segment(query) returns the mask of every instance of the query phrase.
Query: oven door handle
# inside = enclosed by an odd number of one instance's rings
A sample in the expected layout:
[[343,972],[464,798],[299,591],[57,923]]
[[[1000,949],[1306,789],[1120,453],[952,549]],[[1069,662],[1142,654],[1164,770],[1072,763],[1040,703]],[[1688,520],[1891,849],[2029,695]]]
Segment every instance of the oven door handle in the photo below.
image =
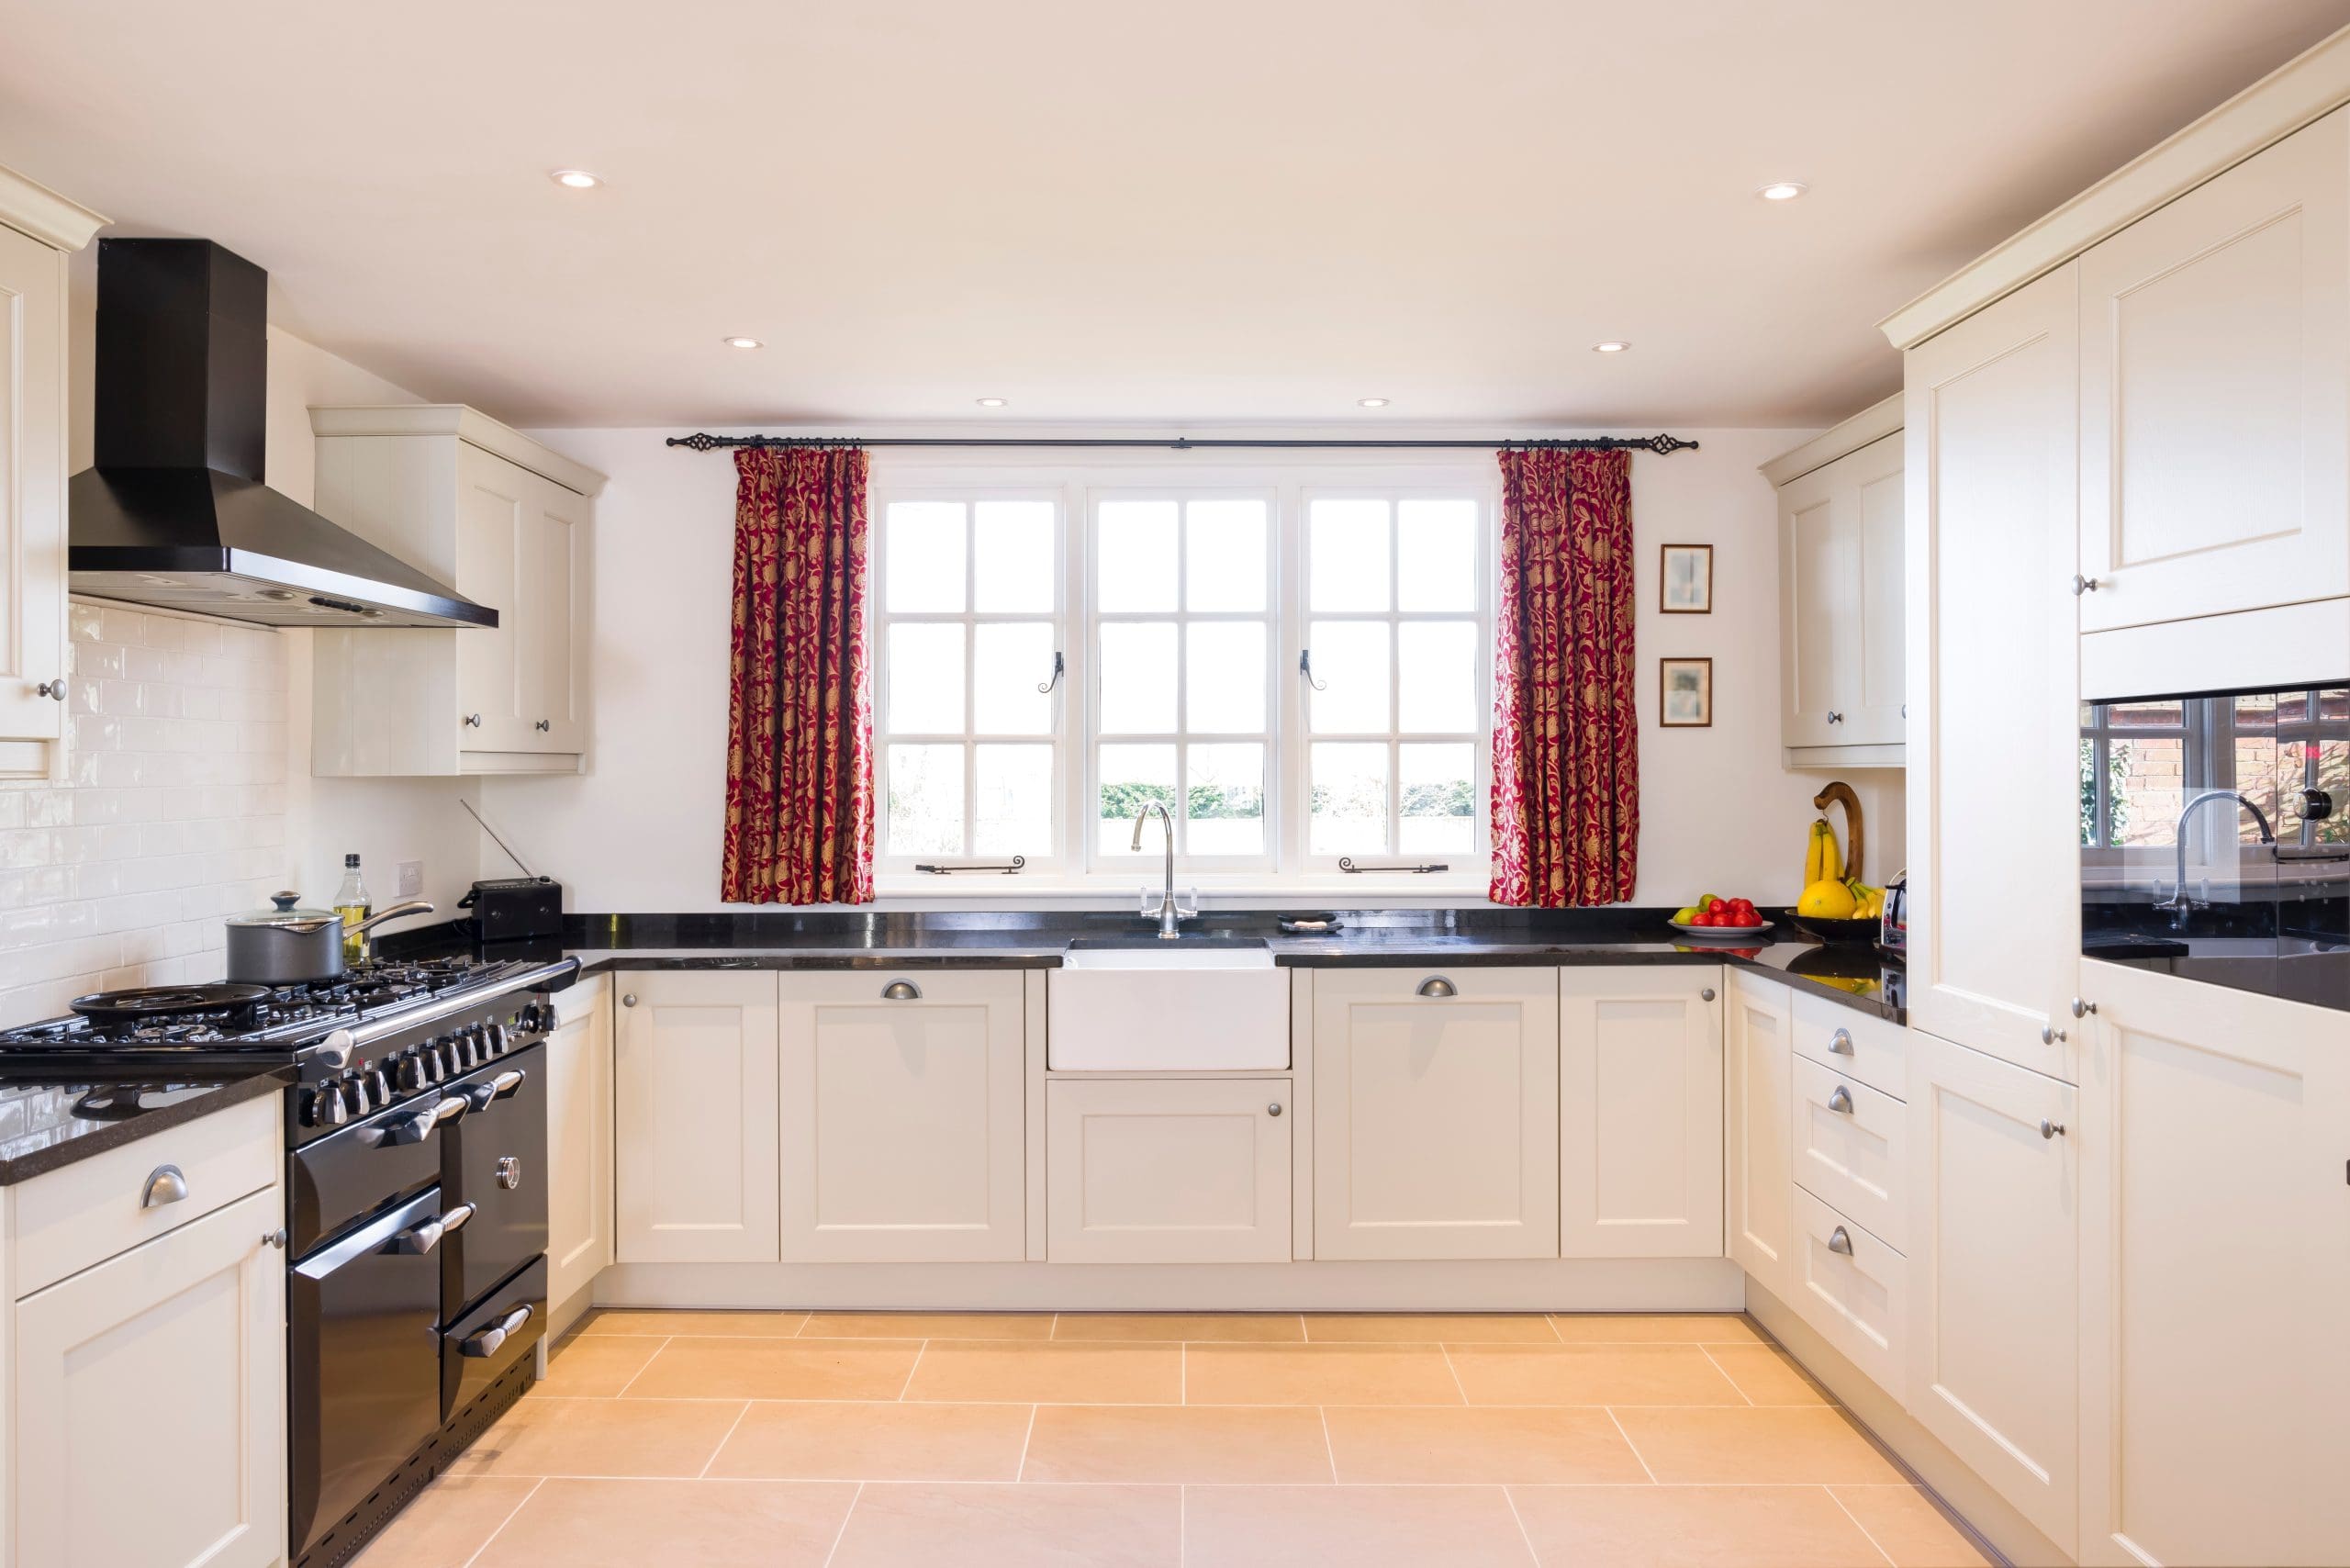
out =
[[433,1104],[420,1108],[409,1114],[381,1124],[373,1141],[379,1146],[398,1146],[422,1142],[433,1133],[441,1124],[463,1115],[468,1108],[468,1103],[461,1093],[444,1096]]
[[472,1358],[487,1358],[495,1354],[511,1335],[524,1326],[533,1315],[533,1307],[526,1302],[494,1325],[460,1341],[458,1348],[462,1356]]
[[489,1082],[495,1098],[506,1098],[515,1093],[525,1081],[528,1073],[523,1070],[516,1069],[500,1072]]
[[387,1249],[399,1255],[420,1256],[431,1254],[446,1236],[461,1229],[473,1216],[477,1206],[470,1203],[458,1205],[442,1215],[396,1234],[387,1245]]

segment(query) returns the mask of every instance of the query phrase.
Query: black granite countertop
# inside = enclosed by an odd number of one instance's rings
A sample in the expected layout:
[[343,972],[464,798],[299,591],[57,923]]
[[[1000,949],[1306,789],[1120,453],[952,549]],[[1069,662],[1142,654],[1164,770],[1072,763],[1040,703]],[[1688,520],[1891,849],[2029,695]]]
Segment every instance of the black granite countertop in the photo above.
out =
[[133,1081],[94,1083],[38,1082],[0,1076],[0,1187],[16,1183],[261,1096],[276,1093],[296,1080],[296,1068],[283,1061],[257,1063],[252,1071],[201,1080]]
[[[1186,928],[1186,936],[1262,938],[1279,966],[1297,968],[1453,966],[1731,965],[1897,1024],[1906,1021],[1903,967],[1865,944],[1819,945],[1783,921],[1761,941],[1682,938],[1665,924],[1666,911],[1609,909],[1591,911],[1364,911],[1341,913],[1339,931],[1318,935],[1287,935],[1272,913],[1217,913]],[[925,969],[1052,969],[1073,941],[1149,935],[1150,923],[1131,916],[1062,913],[750,913],[717,914],[569,916],[564,935],[516,952],[577,958],[583,975],[628,969],[907,970]],[[474,951],[462,928],[443,926],[407,935],[400,952]]]

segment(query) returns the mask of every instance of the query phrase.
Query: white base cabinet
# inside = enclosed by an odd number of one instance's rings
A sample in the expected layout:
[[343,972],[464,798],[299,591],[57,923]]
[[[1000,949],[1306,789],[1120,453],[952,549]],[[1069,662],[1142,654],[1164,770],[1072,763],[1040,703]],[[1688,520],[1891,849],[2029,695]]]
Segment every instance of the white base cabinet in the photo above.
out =
[[1063,1079],[1047,1084],[1048,1260],[1054,1263],[1214,1263],[1287,1262],[1292,1255],[1292,1081],[1285,1078],[1204,1079]]
[[1559,1250],[1559,972],[1550,969],[1466,968],[1444,973],[1414,969],[1322,969],[1314,975],[1314,1256],[1323,1260],[1416,1260],[1556,1257]]
[[[544,1044],[548,1116],[549,1300],[554,1313],[576,1299],[613,1260],[613,1050],[610,977],[599,975],[556,995],[557,1027]],[[550,1340],[562,1332],[568,1320],[560,1318],[550,1324]]]
[[1727,1067],[1726,1169],[1729,1256],[1774,1296],[1790,1299],[1793,1233],[1791,1148],[1793,997],[1788,987],[1741,973],[1729,973],[1725,1048]]
[[1715,968],[1566,968],[1559,970],[1561,1253],[1569,1258],[1724,1257],[1724,1101],[1722,971]]
[[1020,971],[923,971],[784,975],[781,981],[782,1256],[786,1261],[1009,1261],[1024,1257],[1025,1204],[1024,980]]
[[2065,1083],[1913,1030],[1908,1040],[1911,1290],[1907,1406],[1916,1418],[2062,1549],[2074,1551],[2078,1510],[2078,1332],[2081,1150],[2097,1134],[2080,1125],[2077,1091]]
[[779,1260],[779,1204],[778,976],[773,971],[625,971],[618,973],[614,1070],[616,1260],[620,1261],[756,1262]]
[[2350,1562],[2350,1494],[2340,1473],[2350,1450],[2350,1340],[2342,1316],[2350,1291],[2350,1021],[2345,1015],[2131,969],[2085,962],[2082,984],[2099,1010],[2089,1021],[2082,1096],[2085,1130],[2112,1129],[2101,1148],[2082,1147],[2083,1561],[2091,1563],[2314,1564]]

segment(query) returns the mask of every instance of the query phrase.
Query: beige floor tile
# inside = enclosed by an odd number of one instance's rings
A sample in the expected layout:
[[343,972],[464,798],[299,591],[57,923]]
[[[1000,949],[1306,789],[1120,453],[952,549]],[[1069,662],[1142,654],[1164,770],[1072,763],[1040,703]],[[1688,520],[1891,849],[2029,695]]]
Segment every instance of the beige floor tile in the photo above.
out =
[[1757,1406],[1811,1406],[1833,1403],[1781,1349],[1773,1345],[1759,1343],[1743,1345],[1725,1344],[1707,1345],[1705,1350],[1744,1395]]
[[881,1338],[984,1339],[991,1340],[1044,1339],[1052,1337],[1053,1314],[906,1313],[870,1312],[848,1313],[820,1312],[810,1315],[800,1332],[802,1338]]
[[1073,1482],[1327,1484],[1333,1477],[1320,1416],[1311,1407],[1046,1406],[1038,1408],[1020,1478],[1031,1482]]
[[1905,1480],[1838,1408],[1727,1408],[1679,1409],[1618,1407],[1614,1412],[1633,1445],[1660,1482],[1712,1484],[1830,1484]]
[[1295,1314],[1061,1314],[1055,1327],[1054,1338],[1064,1340],[1300,1342],[1305,1338],[1301,1318]]
[[1573,1344],[1560,1346],[1449,1346],[1448,1351],[1470,1405],[1728,1405],[1746,1407],[1744,1396],[1699,1346],[1673,1344]]
[[463,1568],[540,1484],[536,1479],[451,1475],[439,1480],[421,1493],[350,1566],[353,1568]]
[[1824,1488],[1803,1486],[1643,1487],[1513,1487],[1510,1495],[1543,1568],[1884,1568],[1883,1558]]
[[818,1480],[967,1481],[1009,1482],[1017,1478],[1031,1409],[1018,1405],[958,1405],[796,1401],[754,1404],[710,1466],[711,1476]]
[[1830,1489],[1898,1568],[1979,1568],[1988,1561],[1914,1484],[1841,1485]]
[[1174,1404],[1181,1402],[1182,1350],[1176,1345],[1089,1344],[953,1341],[938,1341],[929,1344],[904,1394],[907,1400],[1082,1404]]
[[1570,1343],[1669,1343],[1758,1342],[1762,1338],[1747,1319],[1737,1314],[1550,1314],[1552,1325],[1561,1338]]
[[718,1400],[676,1401],[547,1398],[521,1400],[452,1464],[452,1473],[538,1476],[690,1477],[699,1473],[744,1408],[744,1402]]
[[1185,1495],[1184,1538],[1186,1568],[1426,1568],[1436,1563],[1449,1568],[1528,1568],[1533,1559],[1500,1487],[1349,1487],[1211,1486],[1190,1488]]
[[803,1312],[711,1311],[687,1310],[642,1311],[614,1309],[599,1311],[580,1329],[584,1336],[629,1335],[676,1335],[788,1338],[798,1334],[809,1315]]
[[591,1397],[617,1395],[650,1361],[666,1339],[649,1336],[579,1336],[569,1338],[551,1354],[547,1375],[531,1385],[533,1395]]
[[1462,1397],[1441,1350],[1434,1346],[1309,1345],[1287,1346],[1192,1345],[1186,1350],[1184,1403],[1197,1405],[1460,1405]]
[[1305,1319],[1306,1338],[1315,1342],[1523,1342],[1555,1343],[1559,1340],[1547,1317],[1539,1314],[1499,1315],[1448,1314],[1438,1315],[1351,1315],[1308,1316]]
[[893,1400],[899,1397],[923,1348],[920,1340],[708,1338],[679,1337],[669,1339],[628,1388],[627,1398]]
[[1181,1490],[1173,1486],[942,1485],[874,1484],[863,1489],[831,1560],[831,1568],[1175,1568],[1181,1560]]
[[1550,1408],[1455,1407],[1445,1408],[1332,1406],[1323,1410],[1338,1480],[1345,1483],[1428,1484],[1635,1484],[1647,1482],[1648,1474],[1606,1408]]
[[578,1481],[556,1479],[546,1482],[499,1531],[473,1568],[644,1568],[650,1564],[690,1564],[694,1568],[822,1568],[857,1491],[854,1485],[752,1481]]

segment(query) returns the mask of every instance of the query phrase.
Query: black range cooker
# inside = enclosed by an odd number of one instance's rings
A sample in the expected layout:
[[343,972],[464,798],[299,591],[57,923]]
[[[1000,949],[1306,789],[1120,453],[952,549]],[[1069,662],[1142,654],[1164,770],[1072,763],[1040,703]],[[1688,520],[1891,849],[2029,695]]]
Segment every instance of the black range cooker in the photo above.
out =
[[576,962],[447,960],[363,965],[339,980],[301,987],[191,986],[83,998],[74,1018],[0,1033],[0,1077],[34,1070],[51,1080],[196,1077],[292,1061],[300,1071],[285,1103],[289,1357],[290,1541],[297,1568],[344,1563],[448,1461],[520,1395],[532,1377],[547,1310],[544,1036],[554,1026],[551,992],[572,982]]

